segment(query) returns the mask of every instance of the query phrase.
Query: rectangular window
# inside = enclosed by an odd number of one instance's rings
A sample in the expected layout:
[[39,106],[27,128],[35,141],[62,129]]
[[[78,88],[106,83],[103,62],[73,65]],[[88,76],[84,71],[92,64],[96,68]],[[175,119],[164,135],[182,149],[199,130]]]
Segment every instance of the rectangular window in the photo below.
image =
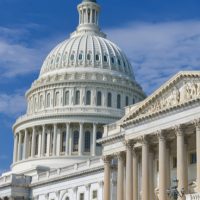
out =
[[84,193],[80,193],[80,200],[84,200]]
[[92,193],[92,199],[96,200],[97,198],[97,190],[94,190]]
[[196,152],[194,152],[190,154],[190,164],[196,164],[197,160],[196,156]]
[[177,168],[177,157],[173,157],[173,168]]

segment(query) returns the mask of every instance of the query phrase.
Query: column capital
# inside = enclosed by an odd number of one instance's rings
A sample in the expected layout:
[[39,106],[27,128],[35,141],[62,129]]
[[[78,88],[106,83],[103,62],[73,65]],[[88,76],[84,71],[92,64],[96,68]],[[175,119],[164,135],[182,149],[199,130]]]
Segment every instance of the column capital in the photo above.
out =
[[183,136],[184,134],[183,128],[182,125],[177,125],[173,127],[174,132],[175,130],[175,135],[178,136]]
[[196,119],[193,121],[193,125],[194,124],[196,128],[200,129],[200,119]]
[[132,140],[127,140],[129,141],[125,140],[124,143],[124,144],[126,147],[126,149],[131,149],[132,150],[134,146],[135,142]]
[[138,142],[142,144],[143,145],[148,145],[149,143],[148,136],[146,135],[142,135],[144,136],[141,136],[137,138]]
[[157,136],[159,140],[165,141],[166,139],[166,135],[165,135],[163,130],[160,130],[156,131],[156,136]]
[[116,152],[118,153],[114,153],[114,156],[119,160],[125,161],[125,152]]
[[32,129],[34,131],[36,131],[36,126],[33,126]]
[[103,156],[102,159],[105,165],[106,164],[110,164],[111,160],[112,160],[112,156],[110,155],[106,155],[108,156]]

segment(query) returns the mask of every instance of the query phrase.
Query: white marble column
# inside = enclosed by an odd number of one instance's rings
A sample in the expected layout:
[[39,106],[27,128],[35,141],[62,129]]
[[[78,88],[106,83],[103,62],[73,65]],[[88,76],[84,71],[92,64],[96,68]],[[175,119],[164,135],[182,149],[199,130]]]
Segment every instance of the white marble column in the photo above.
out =
[[154,159],[154,152],[152,151],[150,151],[149,154],[148,158],[149,157],[148,163],[149,161],[149,168],[148,166],[149,170],[149,200],[155,200],[154,189],[154,169],[153,171],[154,161],[153,163]]
[[66,123],[66,155],[69,155],[69,150],[70,150],[69,146],[70,136],[70,123]]
[[77,187],[76,187],[74,188],[73,189],[73,200],[77,200]]
[[42,139],[41,152],[41,156],[44,156],[45,154],[45,125],[43,125],[42,128]]
[[57,124],[54,124],[53,127],[54,132],[53,133],[53,153],[52,151],[54,157],[56,154],[56,150],[57,136]]
[[96,137],[97,129],[97,125],[95,124],[93,124],[93,140],[92,145],[93,143],[92,148],[92,156],[96,156]]
[[26,159],[27,158],[28,148],[27,150],[28,146],[28,133],[27,129],[25,129],[25,133],[24,142],[23,157],[23,159]]
[[133,159],[133,200],[138,200],[138,157],[137,153],[135,149],[134,148],[132,153]]
[[17,161],[18,157],[17,159],[18,155],[18,149],[19,135],[18,133],[15,133],[14,139],[14,143],[13,156],[13,163],[17,162]]
[[171,184],[171,176],[170,161],[170,151],[168,147],[167,146],[166,153],[166,183],[167,189],[169,189]]
[[197,187],[197,192],[200,192],[200,120],[195,120],[196,136],[196,150],[197,160],[197,164],[196,162],[197,169],[195,170],[197,170],[196,174],[197,173],[196,181]]
[[56,155],[59,156],[60,156],[61,148],[61,139],[62,127],[59,127],[57,131],[57,136],[56,149]]
[[22,134],[20,130],[19,134],[18,147],[18,154],[17,158],[18,156],[18,160],[19,162],[22,158],[21,157],[21,150],[22,138]]
[[132,144],[129,142],[127,142],[126,147],[126,200],[132,200],[133,196],[133,170],[132,172],[133,167],[132,152]]
[[124,156],[122,152],[121,152],[117,154],[118,162],[117,180],[117,200],[123,200],[124,194],[124,160],[125,154]]
[[83,154],[83,145],[84,141],[83,134],[83,123],[80,123],[79,139],[79,143],[78,147],[79,145],[78,152],[79,156],[82,156]]
[[86,185],[87,194],[87,198],[85,199],[90,200],[91,199],[90,196],[91,198],[90,194],[90,190],[91,184],[87,184],[89,185]]
[[149,169],[149,165],[148,161],[149,161],[148,157],[149,149],[149,145],[146,139],[147,138],[143,138],[142,145],[142,200],[149,200]]
[[166,160],[166,139],[163,133],[163,132],[160,131],[158,134],[159,142],[159,200],[166,200],[167,196],[166,194],[167,188],[167,184],[166,186],[167,181],[166,176],[167,175],[166,172],[166,163],[167,165]]
[[111,180],[111,171],[110,166],[111,168],[111,164],[110,161],[111,163],[110,157],[105,157],[103,158],[104,162],[104,198],[102,199],[106,200],[110,200],[110,196],[111,192],[110,189],[111,189],[110,185],[112,184],[110,184]]
[[31,154],[32,159],[35,155],[36,139],[36,129],[34,126],[32,129],[32,140],[31,153]]
[[[181,127],[180,126],[176,126],[178,127],[175,127],[175,130],[177,138],[177,171],[178,187],[179,193],[183,188],[184,190],[188,187],[186,185],[187,175],[187,171],[186,173],[187,167],[187,161],[186,163],[187,156],[185,154],[185,150],[184,133]],[[182,199],[185,199],[184,196]],[[178,198],[180,199],[182,198]]]

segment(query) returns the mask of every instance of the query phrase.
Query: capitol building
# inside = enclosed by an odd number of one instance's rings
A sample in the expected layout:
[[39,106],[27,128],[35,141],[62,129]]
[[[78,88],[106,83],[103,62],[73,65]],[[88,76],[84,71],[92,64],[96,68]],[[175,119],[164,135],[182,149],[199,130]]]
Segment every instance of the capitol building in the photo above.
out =
[[79,25],[69,38],[59,44],[49,53],[44,61],[38,78],[33,83],[30,89],[26,92],[27,108],[26,114],[18,118],[13,126],[14,143],[13,154],[13,161],[10,171],[0,175],[0,200],[26,200],[30,199],[37,200],[169,200],[174,178],[177,178],[177,190],[179,194],[178,199],[191,200],[200,200],[200,71],[189,71],[176,74],[151,95],[147,97],[135,79],[133,68],[125,54],[118,46],[109,40],[99,27],[99,17],[100,7],[95,0],[84,0],[78,5],[79,19]]

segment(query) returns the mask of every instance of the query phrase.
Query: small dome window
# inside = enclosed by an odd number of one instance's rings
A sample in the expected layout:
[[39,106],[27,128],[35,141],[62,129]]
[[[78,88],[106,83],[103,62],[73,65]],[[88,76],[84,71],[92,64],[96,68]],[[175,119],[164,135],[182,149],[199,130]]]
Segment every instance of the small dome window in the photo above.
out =
[[75,60],[74,59],[74,55],[73,53],[70,57],[71,61]]
[[79,60],[83,60],[83,54],[81,52],[79,55]]
[[104,55],[104,62],[108,62],[108,59],[106,55]]
[[61,57],[57,57],[56,62],[57,64],[59,62],[60,58]]
[[99,61],[100,59],[100,57],[97,53],[96,55],[96,61]]
[[115,60],[112,56],[111,61],[113,65],[115,62]]
[[121,62],[119,58],[118,61],[118,65],[121,65]]
[[87,56],[87,60],[91,60],[91,56],[88,52]]

